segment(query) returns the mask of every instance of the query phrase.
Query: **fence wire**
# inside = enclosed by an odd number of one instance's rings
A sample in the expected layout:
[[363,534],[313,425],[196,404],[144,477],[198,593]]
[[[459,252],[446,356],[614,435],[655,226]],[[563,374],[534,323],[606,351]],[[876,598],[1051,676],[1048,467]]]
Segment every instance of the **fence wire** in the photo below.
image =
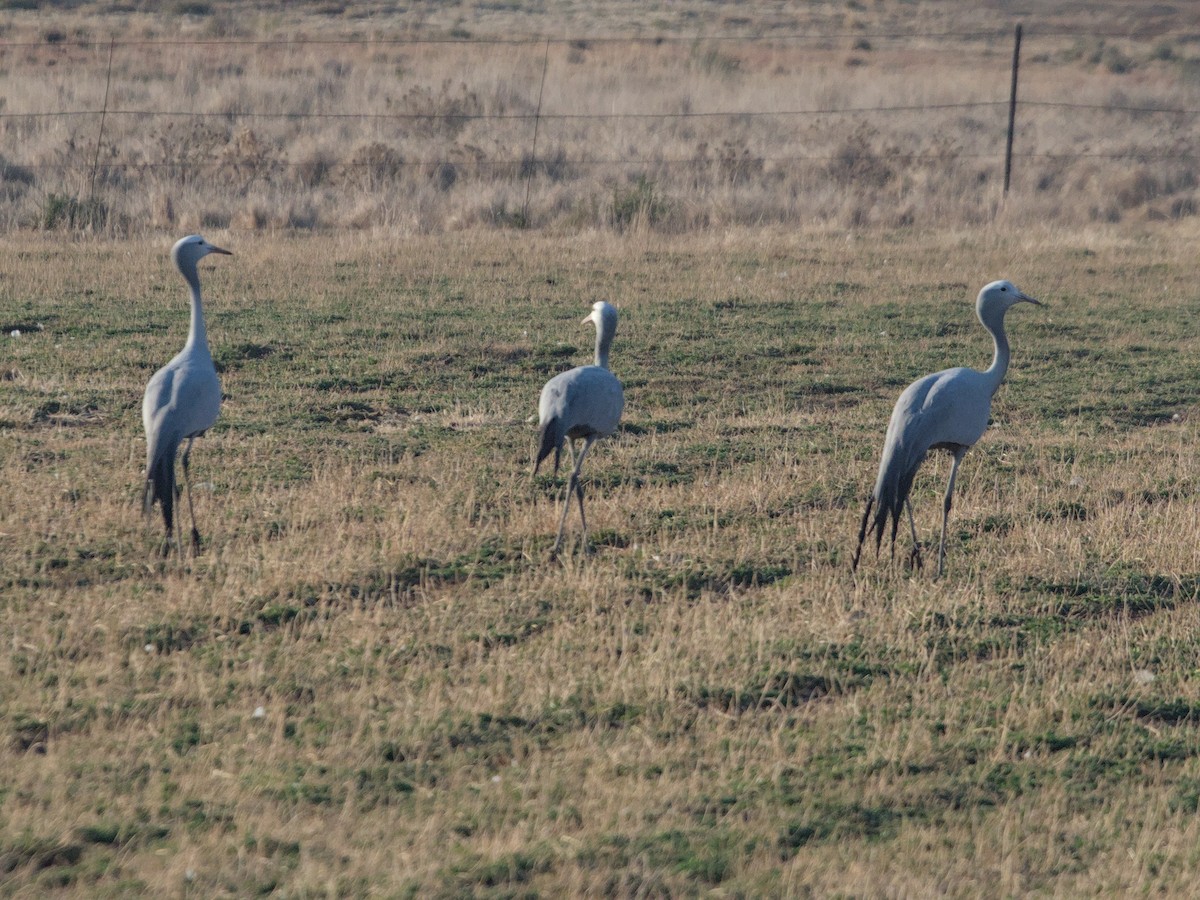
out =
[[[836,187],[901,193],[919,188],[948,195],[989,177],[979,167],[1003,160],[1003,114],[1009,107],[1003,78],[997,76],[992,97],[912,102],[763,103],[751,92],[728,91],[736,106],[718,96],[706,109],[689,97],[672,109],[620,109],[649,98],[631,93],[599,69],[596,89],[621,95],[608,110],[559,108],[543,98],[553,47],[561,75],[574,76],[571,59],[596,49],[672,47],[711,83],[738,77],[739,58],[705,56],[714,52],[788,53],[811,44],[823,52],[872,53],[881,45],[938,45],[980,54],[1003,76],[1012,35],[994,29],[934,32],[842,32],[748,35],[461,38],[331,39],[227,39],[74,41],[52,35],[46,42],[0,42],[4,80],[52,63],[94,85],[103,73],[104,96],[80,103],[88,88],[59,86],[64,107],[18,108],[39,102],[9,88],[0,99],[0,206],[9,202],[9,225],[41,217],[48,195],[57,207],[78,203],[84,182],[87,196],[120,206],[119,191],[152,190],[167,192],[203,177],[227,180],[226,190],[245,198],[269,184],[277,192],[324,188],[355,182],[361,190],[378,193],[389,180],[407,180],[407,192],[429,177],[445,193],[488,177],[521,185],[526,199],[519,218],[527,224],[532,184],[540,180],[562,208],[561,185],[601,172],[613,207],[621,200],[614,176],[626,178],[645,205],[656,202],[652,176],[685,202],[703,202],[734,188],[744,203],[748,185],[790,200],[776,204],[780,217],[805,206],[799,195],[824,178]],[[1038,190],[1065,180],[1063,166],[1088,163],[1196,166],[1200,107],[1185,88],[1163,97],[1112,91],[1110,103],[1053,94],[1055,83],[1044,79],[1016,108],[1013,159],[1054,169],[1036,174]],[[511,70],[504,103],[477,98],[467,64],[460,87],[426,85],[395,62],[397,87],[411,85],[397,110],[339,109],[338,97],[358,89],[351,75],[371,54],[425,48],[435,56],[452,50],[470,63],[479,53],[528,49],[518,57],[502,57]],[[270,91],[203,107],[205,85],[184,70],[181,53],[194,52],[213,76],[239,89],[259,75],[247,50],[326,55],[328,71],[308,73],[325,98],[270,96]],[[1151,59],[1168,40],[1189,47],[1196,34],[1171,30],[1148,37],[1112,32],[1079,35],[1053,28],[1026,27],[1025,54],[1034,54],[1037,40],[1121,40]],[[167,85],[177,84],[188,103],[132,103],[155,79],[132,68],[131,59],[161,59]],[[303,134],[331,133],[355,150],[338,156],[304,147]],[[1079,124],[1086,117],[1159,122],[1147,128]],[[1190,176],[1174,171],[1163,190],[1187,190]],[[900,169],[920,166],[930,174],[916,178]],[[313,68],[307,57],[280,70]],[[1200,69],[1200,61],[1173,56],[1178,63]],[[1066,120],[1080,137],[1064,140]],[[361,54],[342,64],[338,53]]]

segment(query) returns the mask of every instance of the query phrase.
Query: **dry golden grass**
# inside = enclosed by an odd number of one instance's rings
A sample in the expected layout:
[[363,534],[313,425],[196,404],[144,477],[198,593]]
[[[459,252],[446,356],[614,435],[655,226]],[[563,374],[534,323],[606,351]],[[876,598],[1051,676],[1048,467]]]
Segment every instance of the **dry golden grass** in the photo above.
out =
[[[1200,109],[1200,64],[1186,9],[1161,6],[1131,12],[1127,3],[1090,4],[1086,21],[1072,4],[1046,4],[1027,18],[1013,194],[1001,205],[1013,17],[951,3],[806,4],[715,14],[708,4],[598,4],[546,13],[516,2],[473,5],[326,4],[284,12],[268,4],[184,3],[200,14],[171,16],[86,4],[52,18],[26,11],[0,12],[1,223],[12,228],[85,229],[120,235],[216,228],[250,231],[357,229],[419,234],[484,226],[624,230],[640,219],[663,231],[762,223],[940,227],[1008,221],[1072,224],[1192,216],[1197,208],[1196,116],[1139,111]],[[532,117],[541,109],[535,164]],[[706,40],[707,35],[747,35],[741,40]]]
[[[141,518],[139,401],[146,378],[184,340],[184,288],[165,260],[169,239],[106,241],[10,236],[0,291],[0,590],[1,870],[6,895],[413,895],[773,895],[1189,892],[1196,879],[1199,552],[1194,369],[1198,230],[1187,221],[1171,227],[844,233],[729,229],[685,236],[474,232],[407,238],[207,235],[238,254],[204,266],[211,338],[227,398],[219,425],[199,442],[192,461],[206,546],[198,558],[156,558],[158,524]],[[962,468],[945,579],[868,559],[855,583],[847,564],[892,401],[911,377],[949,364],[986,364],[990,349],[970,304],[979,284],[1004,275],[1049,303],[1010,316],[1015,359],[988,432]],[[562,480],[528,478],[536,393],[547,377],[588,357],[591,334],[577,320],[601,296],[623,312],[612,359],[629,398],[622,432],[599,445],[585,468],[596,554],[549,562]],[[917,483],[921,535],[935,537],[946,461],[937,458]]]

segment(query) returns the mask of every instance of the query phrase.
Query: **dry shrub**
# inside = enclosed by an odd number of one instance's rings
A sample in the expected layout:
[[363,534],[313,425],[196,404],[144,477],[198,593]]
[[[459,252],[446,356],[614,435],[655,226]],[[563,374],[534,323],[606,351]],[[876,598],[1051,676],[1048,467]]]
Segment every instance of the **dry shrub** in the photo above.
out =
[[1196,215],[1200,204],[1196,195],[1192,194],[1177,197],[1173,199],[1170,205],[1170,214],[1172,218],[1182,218]]
[[392,146],[377,141],[360,146],[353,151],[345,168],[345,180],[347,185],[365,190],[372,191],[398,180],[405,165],[405,160],[402,154]]
[[35,182],[34,171],[26,167],[10,163],[4,156],[0,154],[0,196],[9,201],[20,199]]
[[1089,161],[1082,165],[1072,167],[1065,178],[1060,196],[1070,196],[1075,209],[1083,210],[1088,221],[1109,222],[1120,221],[1122,211],[1115,198],[1106,168],[1099,161]]
[[[156,141],[148,153],[150,163],[177,166],[185,174],[192,173],[220,158],[222,151],[229,147],[232,137],[229,127],[211,119],[184,121],[166,121]],[[237,162],[237,152],[231,152],[226,158],[231,162]]]
[[219,169],[223,175],[245,180],[267,174],[277,164],[278,160],[272,148],[249,127],[243,127],[238,130],[231,139],[217,154]]
[[752,153],[743,140],[726,139],[718,146],[712,149],[707,142],[702,142],[697,146],[695,156],[698,167],[715,169],[716,178],[734,185],[745,185],[761,179],[764,172],[764,160],[756,153]]
[[297,200],[286,203],[275,221],[282,227],[299,230],[314,230],[321,224],[321,217],[319,213],[317,204],[309,200]]
[[618,232],[632,231],[636,233],[666,224],[671,206],[654,181],[648,175],[639,174],[627,183],[614,185],[611,204],[610,225]]
[[174,204],[170,195],[161,191],[156,191],[151,198],[151,205],[150,220],[152,225],[159,228],[169,228],[175,226],[176,218]]
[[1160,193],[1160,180],[1144,168],[1139,168],[1121,175],[1114,179],[1113,191],[1116,202],[1123,210],[1143,205],[1155,199]]
[[1095,162],[1083,168],[1075,167],[1064,188],[1064,192],[1074,197],[1077,202],[1085,203],[1090,218],[1095,221],[1118,222],[1129,212],[1143,209],[1151,218],[1182,217],[1194,214],[1194,205],[1191,192],[1195,185],[1195,176],[1188,170],[1173,171],[1159,167],[1140,166],[1132,169],[1125,169],[1099,162]]
[[459,177],[459,170],[453,162],[445,161],[428,167],[428,175],[433,184],[441,191],[445,192],[453,188]]
[[449,79],[445,79],[437,90],[433,86],[416,85],[408,89],[396,104],[398,114],[410,117],[406,124],[415,136],[453,139],[461,133],[470,118],[481,115],[485,110],[478,94],[463,82],[455,84]]
[[297,162],[294,167],[298,180],[304,188],[311,189],[326,183],[330,178],[337,166],[337,160],[334,155],[323,149],[318,149],[310,152]]
[[841,143],[826,168],[829,177],[839,184],[852,185],[859,189],[879,189],[889,184],[897,174],[887,159],[894,154],[892,150],[878,150],[875,146],[879,134],[868,125],[861,125]]
[[[228,228],[234,216],[226,209],[209,207],[201,210],[198,219],[200,228],[212,230]],[[189,231],[195,226],[188,225]]]
[[241,208],[230,220],[230,228],[241,231],[260,231],[266,229],[270,223],[270,213],[262,203],[252,202]]
[[354,230],[367,230],[378,227],[383,224],[384,217],[379,203],[375,200],[365,199],[348,212],[341,222],[342,226]]

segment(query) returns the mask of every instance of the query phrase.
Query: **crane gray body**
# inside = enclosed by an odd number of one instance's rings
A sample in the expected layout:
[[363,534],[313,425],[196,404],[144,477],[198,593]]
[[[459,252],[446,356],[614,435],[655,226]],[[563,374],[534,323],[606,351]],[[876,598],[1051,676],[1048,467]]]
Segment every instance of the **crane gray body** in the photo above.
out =
[[539,449],[535,466],[540,465],[550,453],[554,452],[554,468],[557,473],[561,451],[564,441],[592,438],[597,439],[611,435],[617,428],[624,405],[623,390],[618,379],[606,368],[595,365],[577,367],[554,377],[543,387],[539,400]]
[[608,369],[609,350],[616,328],[618,311],[609,304],[601,301],[594,304],[592,312],[582,321],[595,323],[596,331],[595,364],[575,368],[553,377],[544,385],[539,398],[539,439],[533,470],[535,474],[543,461],[553,452],[555,473],[557,472],[564,443],[570,448],[575,440],[582,440],[584,445],[574,460],[553,553],[557,553],[561,545],[572,493],[577,496],[585,545],[588,540],[583,490],[578,477],[586,455],[595,441],[616,432],[624,404],[623,390],[620,382]]
[[1003,323],[1006,311],[1018,302],[1041,303],[1022,293],[1007,280],[989,283],[980,292],[975,306],[978,318],[994,339],[993,363],[985,372],[959,366],[922,377],[908,386],[899,396],[889,421],[879,472],[864,513],[852,566],[856,570],[868,529],[874,533],[877,553],[890,520],[893,552],[902,508],[907,508],[914,542],[913,559],[920,564],[920,552],[909,497],[915,475],[930,450],[943,449],[952,454],[953,462],[944,501],[937,574],[943,574],[946,528],[958,467],[967,451],[986,432],[992,399],[1006,373],[1011,353]]
[[142,414],[147,443],[146,479],[144,505],[148,514],[156,502],[160,504],[166,533],[163,553],[168,553],[174,530],[176,489],[175,460],[180,444],[185,440],[189,442],[182,458],[192,518],[192,545],[198,549],[200,539],[191,502],[190,485],[187,476],[192,441],[211,427],[218,418],[221,401],[221,389],[208,345],[196,262],[211,253],[227,254],[231,252],[210,244],[196,234],[179,240],[172,249],[172,259],[189,286],[191,301],[191,318],[188,338],[183,349],[151,377],[144,394]]

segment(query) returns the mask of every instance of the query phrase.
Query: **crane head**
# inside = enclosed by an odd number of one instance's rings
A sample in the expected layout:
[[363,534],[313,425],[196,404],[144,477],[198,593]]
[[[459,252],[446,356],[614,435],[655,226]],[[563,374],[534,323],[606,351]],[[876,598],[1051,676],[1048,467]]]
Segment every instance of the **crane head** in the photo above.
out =
[[195,264],[204,257],[212,253],[232,255],[231,251],[213,245],[199,235],[189,235],[179,240],[173,247],[171,253],[172,259],[181,270],[186,266],[194,268]]
[[1022,292],[1012,282],[1005,280],[998,280],[985,285],[981,290],[977,299],[976,310],[981,321],[986,321],[985,315],[1005,312],[1015,304],[1021,302],[1026,302],[1036,305],[1043,305],[1040,301]]
[[598,301],[593,304],[592,312],[582,320],[581,324],[593,323],[598,331],[603,330],[614,332],[618,315],[615,307],[605,301]]

